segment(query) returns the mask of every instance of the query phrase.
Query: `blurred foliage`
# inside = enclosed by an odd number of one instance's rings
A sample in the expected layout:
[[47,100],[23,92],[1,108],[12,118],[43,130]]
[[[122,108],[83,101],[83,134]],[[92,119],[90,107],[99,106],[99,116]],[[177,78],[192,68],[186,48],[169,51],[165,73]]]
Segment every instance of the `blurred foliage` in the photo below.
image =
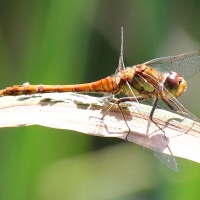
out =
[[[70,84],[94,81],[114,73],[118,63],[120,44],[120,27],[124,26],[124,54],[126,67],[161,56],[174,55],[198,49],[200,45],[199,28],[200,10],[199,1],[158,1],[135,0],[79,1],[69,1],[53,0],[49,1],[11,0],[7,1],[3,0],[0,4],[0,63],[1,75],[0,84],[2,88],[15,84],[22,84],[28,81],[32,84]],[[0,142],[0,199],[24,200],[84,199],[197,199],[199,195],[198,185],[200,176],[200,165],[183,159],[177,159],[179,164],[180,172],[176,173],[168,169],[152,156],[134,145],[118,139],[94,137],[69,131],[49,129],[45,127],[31,126],[32,127],[8,128],[1,129]],[[180,101],[195,115],[200,116],[198,92],[193,90],[194,86],[199,80],[198,76],[193,80],[189,81],[188,91]],[[122,143],[111,150],[111,146],[117,143]],[[109,147],[103,151],[97,150]]]

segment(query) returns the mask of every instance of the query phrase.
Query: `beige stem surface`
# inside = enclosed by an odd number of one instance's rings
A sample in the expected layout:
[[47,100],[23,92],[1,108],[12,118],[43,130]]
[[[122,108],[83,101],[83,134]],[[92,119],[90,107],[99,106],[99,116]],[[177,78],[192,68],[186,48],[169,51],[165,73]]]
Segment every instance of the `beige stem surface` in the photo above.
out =
[[[106,137],[117,137],[123,139],[128,135],[127,139],[128,141],[133,142],[149,149],[163,153],[170,154],[169,148],[173,155],[195,161],[200,163],[200,124],[191,120],[167,111],[159,109],[158,108],[154,114],[154,120],[161,129],[149,120],[149,116],[152,106],[149,106],[132,102],[129,106],[125,105],[123,107],[123,112],[131,132],[128,134],[128,127],[124,121],[124,119],[118,108],[111,109],[105,116],[103,120],[100,119],[109,107],[104,98],[100,98],[84,95],[72,93],[55,93],[51,94],[45,94],[33,96],[3,97],[0,98],[0,127],[6,127],[27,126],[36,124],[53,128],[72,130],[91,135]],[[166,137],[163,136],[165,132]]]

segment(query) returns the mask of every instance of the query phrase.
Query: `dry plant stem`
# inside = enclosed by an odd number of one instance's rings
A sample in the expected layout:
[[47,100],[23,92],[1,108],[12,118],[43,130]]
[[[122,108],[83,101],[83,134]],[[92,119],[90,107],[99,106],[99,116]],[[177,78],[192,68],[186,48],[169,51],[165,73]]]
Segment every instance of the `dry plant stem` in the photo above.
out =
[[[0,98],[0,127],[10,127],[34,125],[35,124],[54,128],[72,130],[96,136],[109,137],[117,137],[123,139],[125,139],[128,133],[128,128],[118,108],[112,108],[105,117],[101,121],[101,118],[109,107],[102,98],[98,98],[74,93],[54,93],[52,94],[46,94],[31,96],[4,97]],[[167,138],[164,137],[163,132],[156,127],[156,125],[149,120],[149,115],[153,106],[149,106],[132,102],[130,106],[124,105],[123,112],[129,127],[131,131],[128,136],[127,140],[135,143],[155,151],[170,154],[169,148],[173,154],[173,155],[195,161],[200,163],[200,124],[173,113],[158,109],[157,108],[154,114],[154,120],[164,131]]]

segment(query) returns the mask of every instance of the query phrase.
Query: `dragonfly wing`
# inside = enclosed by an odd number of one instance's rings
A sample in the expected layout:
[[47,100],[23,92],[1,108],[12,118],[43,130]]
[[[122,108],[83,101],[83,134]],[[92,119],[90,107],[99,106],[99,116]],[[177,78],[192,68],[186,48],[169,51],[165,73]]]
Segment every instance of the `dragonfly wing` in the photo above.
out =
[[154,151],[151,150],[144,147],[143,148],[144,150],[150,153],[153,153],[155,157],[168,167],[173,170],[176,171],[178,171],[178,166],[174,156],[172,155],[165,154],[160,152]]
[[178,114],[179,114],[185,117],[195,121],[198,119],[191,113],[179,102],[177,98],[175,98],[164,86],[163,89],[166,95],[167,99],[166,99],[173,110],[174,111]]
[[183,54],[182,54],[175,56],[163,57],[151,60],[144,63],[144,64],[156,69],[162,73],[167,73],[165,72],[173,71],[177,72],[183,76],[186,79],[192,76],[200,71],[200,50],[191,52]]
[[156,158],[160,160],[163,164],[168,165],[166,166],[173,170],[178,172],[178,166],[174,156],[172,155],[170,155],[159,152],[154,151],[153,153]]
[[115,73],[117,73],[125,69],[125,67],[123,57],[123,27],[121,27],[121,43],[120,54],[118,68],[117,68]]

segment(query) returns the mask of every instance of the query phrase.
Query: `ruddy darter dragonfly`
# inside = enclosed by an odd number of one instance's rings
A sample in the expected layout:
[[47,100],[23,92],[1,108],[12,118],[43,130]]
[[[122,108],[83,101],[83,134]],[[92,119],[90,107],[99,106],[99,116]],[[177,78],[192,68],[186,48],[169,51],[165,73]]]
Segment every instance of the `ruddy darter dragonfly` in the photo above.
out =
[[[187,84],[185,80],[186,79],[192,76],[200,71],[200,50],[187,53],[175,56],[164,57],[155,59],[130,67],[125,68],[123,58],[123,28],[121,31],[121,52],[118,67],[115,74],[94,82],[81,84],[67,85],[31,85],[27,84],[21,85],[13,85],[12,87],[8,87],[0,91],[0,96],[6,96],[29,95],[40,93],[69,92],[77,92],[86,93],[90,92],[103,93],[109,93],[115,95],[121,92],[125,93],[125,97],[119,98],[115,103],[120,108],[119,103],[127,101],[139,101],[154,98],[153,106],[150,115],[151,121],[159,98],[172,110],[180,114],[193,120],[197,119],[188,111],[187,111],[177,99],[181,95],[183,94],[186,89]],[[157,154],[155,154],[163,163],[166,158],[166,163],[171,169],[177,170],[177,166],[174,157],[172,158],[165,154],[167,156],[162,158]],[[127,122],[125,121],[130,132]],[[158,127],[158,125],[154,122]]]

